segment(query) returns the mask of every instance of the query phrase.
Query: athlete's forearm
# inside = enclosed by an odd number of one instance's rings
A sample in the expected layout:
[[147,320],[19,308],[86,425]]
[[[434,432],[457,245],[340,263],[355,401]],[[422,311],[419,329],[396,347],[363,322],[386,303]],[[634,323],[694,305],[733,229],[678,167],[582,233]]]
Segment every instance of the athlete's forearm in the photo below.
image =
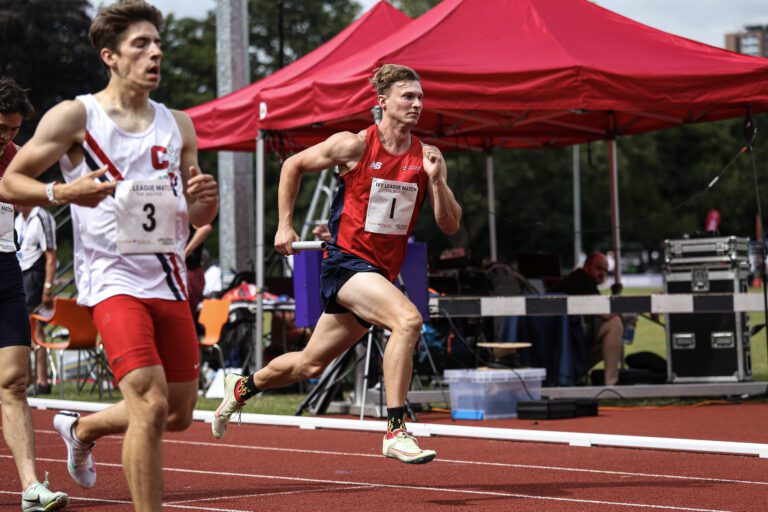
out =
[[211,224],[204,224],[206,225],[199,226],[195,225],[196,231],[191,240],[190,239],[185,249],[185,256],[187,257],[199,247],[207,238],[210,234],[212,230]]
[[215,201],[208,201],[204,202],[200,201],[195,201],[189,205],[188,211],[189,215],[189,222],[196,226],[201,226],[212,223],[218,211],[218,200]]
[[[37,206],[43,206],[49,204],[46,191],[46,184],[23,174],[17,172],[15,173],[7,173],[0,182],[0,197],[2,197],[3,201],[22,205]],[[61,185],[56,185],[55,189],[56,193],[60,191]]]
[[444,179],[441,177],[428,182],[433,200],[433,208],[436,222],[441,231],[448,235],[453,235],[459,230],[462,213],[462,209],[456,200],[452,191],[449,187]]
[[53,283],[55,277],[56,265],[56,250],[46,250],[45,253],[46,264],[45,265],[45,283]]
[[296,198],[298,194],[301,180],[301,170],[290,157],[284,164],[281,170],[278,191],[278,217],[279,227],[293,227],[293,212]]

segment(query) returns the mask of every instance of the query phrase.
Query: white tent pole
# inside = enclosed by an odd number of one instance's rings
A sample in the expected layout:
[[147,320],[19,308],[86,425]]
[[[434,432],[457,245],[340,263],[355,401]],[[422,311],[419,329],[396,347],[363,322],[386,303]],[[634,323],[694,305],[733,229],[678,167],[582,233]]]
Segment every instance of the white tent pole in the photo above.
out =
[[581,207],[580,174],[580,150],[578,145],[572,145],[573,191],[573,211],[574,223],[573,227],[574,231],[574,259],[573,267],[577,267],[580,262],[581,255],[583,251],[582,240]]
[[494,187],[494,165],[492,151],[486,152],[486,173],[487,183],[488,205],[488,218],[489,228],[490,250],[490,258],[492,262],[498,261],[496,222],[495,185]]
[[256,286],[258,291],[255,335],[254,346],[254,360],[256,370],[261,369],[263,365],[263,301],[264,279],[264,184],[265,162],[263,130],[259,130],[256,142],[256,156],[257,160],[256,167],[256,225],[255,256]]
[[610,171],[611,201],[611,222],[612,244],[614,255],[615,264],[614,269],[614,282],[621,285],[621,247],[620,226],[619,203],[618,180],[618,171],[617,154],[616,139],[613,138],[608,141]]

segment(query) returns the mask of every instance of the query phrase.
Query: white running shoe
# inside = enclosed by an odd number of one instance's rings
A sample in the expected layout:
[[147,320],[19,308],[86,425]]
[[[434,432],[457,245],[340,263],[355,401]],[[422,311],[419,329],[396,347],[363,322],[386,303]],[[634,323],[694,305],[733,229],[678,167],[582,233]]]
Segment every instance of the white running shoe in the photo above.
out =
[[234,373],[230,373],[225,376],[224,386],[225,388],[225,395],[220,405],[215,412],[213,416],[212,427],[212,433],[214,438],[219,439],[223,437],[226,432],[231,416],[235,413],[240,411],[245,404],[244,402],[238,402],[235,397],[235,387],[242,376]]
[[68,495],[62,492],[54,492],[49,489],[48,473],[46,472],[44,482],[30,485],[22,494],[22,512],[49,511],[61,510],[69,504],[69,499]]
[[383,442],[383,455],[387,457],[396,459],[407,464],[424,464],[433,460],[436,456],[435,450],[424,450],[419,447],[416,438],[403,429],[399,429],[391,433],[387,433],[384,437]]
[[75,434],[75,425],[80,417],[80,413],[69,411],[60,411],[54,418],[54,427],[65,443],[67,447],[68,457],[67,466],[70,474],[77,484],[85,488],[92,488],[96,481],[96,476],[95,463],[92,455],[92,451],[95,443],[85,444],[77,438]]

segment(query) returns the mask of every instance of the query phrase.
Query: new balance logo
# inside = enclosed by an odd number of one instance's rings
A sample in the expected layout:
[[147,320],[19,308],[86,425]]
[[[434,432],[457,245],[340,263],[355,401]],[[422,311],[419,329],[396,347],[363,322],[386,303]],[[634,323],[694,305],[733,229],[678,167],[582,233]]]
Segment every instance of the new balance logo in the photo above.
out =
[[370,168],[376,170],[381,169],[383,163],[375,161],[370,164]]

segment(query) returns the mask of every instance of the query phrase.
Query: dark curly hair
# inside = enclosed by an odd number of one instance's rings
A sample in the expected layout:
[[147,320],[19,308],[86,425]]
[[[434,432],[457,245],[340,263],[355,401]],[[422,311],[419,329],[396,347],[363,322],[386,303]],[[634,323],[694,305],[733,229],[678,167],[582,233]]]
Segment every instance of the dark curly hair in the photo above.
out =
[[99,52],[103,47],[116,52],[129,26],[137,22],[146,21],[152,24],[160,32],[163,26],[163,16],[160,10],[142,0],[121,0],[100,10],[92,22],[89,33],[89,37],[94,48]]
[[14,79],[7,77],[0,77],[0,113],[5,114],[20,113],[25,120],[32,118],[35,112],[34,108],[29,100],[26,89],[22,88]]

